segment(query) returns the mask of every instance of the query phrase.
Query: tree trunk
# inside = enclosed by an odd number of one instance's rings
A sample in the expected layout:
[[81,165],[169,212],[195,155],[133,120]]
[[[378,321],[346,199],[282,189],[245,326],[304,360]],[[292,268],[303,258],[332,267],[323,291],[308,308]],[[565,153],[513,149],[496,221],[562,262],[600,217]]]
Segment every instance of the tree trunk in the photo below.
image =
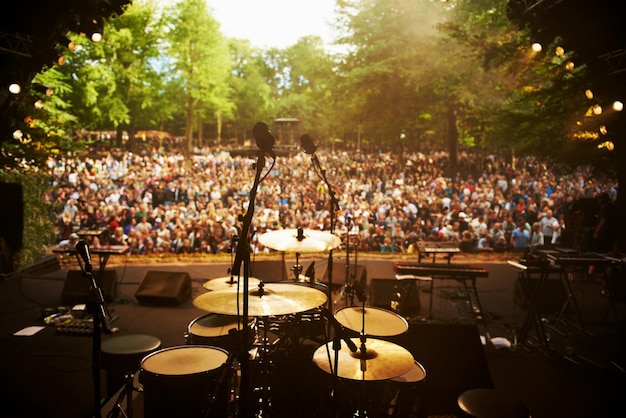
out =
[[456,106],[453,104],[451,104],[448,109],[447,116],[447,139],[449,152],[450,162],[452,166],[456,167],[458,164],[458,132],[456,114]]
[[187,108],[185,137],[186,141],[186,150],[189,155],[193,150],[193,120],[194,114],[193,110],[194,106],[194,100],[190,95],[188,98],[188,103]]
[[202,148],[204,142],[203,140],[204,136],[203,131],[203,119],[201,115],[199,115],[198,118],[198,131],[197,129],[198,135],[197,144],[198,148]]
[[221,145],[222,128],[223,120],[223,112],[219,109],[216,113],[216,126],[217,124],[216,131],[216,143],[217,145]]

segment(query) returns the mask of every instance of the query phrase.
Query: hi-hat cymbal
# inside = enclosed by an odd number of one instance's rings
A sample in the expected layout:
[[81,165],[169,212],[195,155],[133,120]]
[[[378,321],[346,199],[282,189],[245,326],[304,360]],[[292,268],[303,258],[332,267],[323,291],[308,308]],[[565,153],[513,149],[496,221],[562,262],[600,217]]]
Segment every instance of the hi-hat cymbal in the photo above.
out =
[[[264,283],[262,288],[258,287],[248,289],[248,316],[264,316],[283,315],[302,312],[317,308],[325,304],[327,300],[327,294],[317,289],[292,283]],[[236,315],[243,311],[243,294],[235,289],[227,289],[208,292],[197,297],[193,301],[194,307],[210,312],[228,315]]]
[[342,308],[335,313],[335,317],[340,324],[349,329],[359,333],[363,330],[365,335],[382,337],[383,336],[394,336],[402,334],[408,330],[408,323],[405,318],[393,312],[381,308],[369,306],[363,307],[356,306],[354,307],[346,307]]
[[[338,353],[337,372],[338,377],[356,380],[385,380],[395,378],[408,372],[413,368],[414,358],[408,350],[396,344],[380,339],[366,339],[365,343],[366,349],[362,351],[360,338],[352,338],[357,347],[357,351],[353,353],[344,341]],[[330,374],[332,370],[330,366],[335,367],[334,358],[333,342],[331,341],[316,349],[313,355],[313,361],[322,370]]]
[[259,242],[266,247],[280,251],[303,252],[324,252],[338,247],[341,243],[340,238],[326,231],[320,231],[300,228],[298,229],[286,229],[267,232],[259,236]]
[[[236,289],[239,282],[243,285],[243,278],[239,278],[231,276],[226,276],[228,277],[223,277],[209,280],[202,286],[208,290],[213,290]],[[248,280],[248,287],[256,287],[260,283],[260,279],[249,277]]]

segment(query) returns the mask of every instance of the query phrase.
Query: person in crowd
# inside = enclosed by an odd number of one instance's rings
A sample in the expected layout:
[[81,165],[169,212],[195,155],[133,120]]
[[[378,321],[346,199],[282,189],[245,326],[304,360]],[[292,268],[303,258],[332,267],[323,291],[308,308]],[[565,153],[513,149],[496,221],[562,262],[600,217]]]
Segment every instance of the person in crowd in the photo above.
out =
[[531,248],[537,248],[537,247],[545,245],[544,236],[542,230],[541,222],[535,221],[532,226],[530,245]]
[[528,248],[530,241],[530,234],[526,226],[526,221],[522,218],[518,220],[517,228],[512,232],[510,241],[512,245],[514,251],[524,251]]
[[560,228],[559,220],[553,216],[553,212],[551,208],[546,208],[544,214],[539,220],[543,237],[544,242],[542,243],[545,245],[551,245],[556,231]]
[[[590,177],[585,167],[564,172],[560,167],[546,171],[544,162],[530,157],[517,159],[515,167],[501,158],[493,158],[488,174],[470,165],[446,178],[450,159],[445,151],[424,149],[421,153],[406,151],[405,160],[414,163],[396,167],[397,156],[390,152],[376,150],[377,159],[355,160],[353,151],[341,151],[331,157],[322,150],[317,153],[335,179],[346,179],[335,186],[340,210],[351,214],[361,251],[380,252],[387,234],[394,249],[408,248],[419,240],[437,240],[439,232],[445,238],[460,241],[464,231],[469,230],[474,240],[483,239],[487,233],[493,235],[494,249],[511,248],[516,218],[529,222],[536,207],[549,208],[561,217],[577,199],[603,193],[614,196],[617,185],[609,182],[601,183],[595,179],[579,182]],[[235,231],[241,231],[241,219],[249,207],[250,172],[244,168],[253,163],[248,158],[206,148],[194,156],[194,170],[188,170],[180,153],[132,153],[120,151],[97,157],[57,156],[57,165],[68,167],[65,171],[51,171],[53,185],[44,197],[53,209],[53,219],[59,219],[66,208],[74,212],[71,229],[66,223],[56,222],[57,242],[67,238],[76,227],[109,227],[111,218],[122,227],[132,254],[145,253],[146,240],[152,240],[156,251],[175,254],[185,238],[190,238],[195,252],[205,238],[212,249],[223,252]],[[250,235],[255,238],[271,229],[307,227],[328,231],[332,228],[328,187],[319,188],[319,182],[307,181],[306,162],[300,154],[280,161],[280,175],[267,175],[258,190]],[[616,239],[598,222],[598,241],[594,248],[606,249]],[[463,150],[458,154],[461,161],[474,161],[475,155]],[[253,239],[251,243],[253,251],[270,252]],[[213,226],[220,222],[225,233],[213,235]],[[169,244],[163,237],[165,229],[170,231]],[[465,214],[472,214],[473,228],[468,223]],[[531,173],[543,173],[536,180]],[[448,235],[448,225],[452,225],[452,236]],[[544,243],[549,241],[544,230]],[[338,222],[335,227],[346,228]],[[70,174],[76,181],[68,181]],[[198,233],[197,226],[206,233]]]

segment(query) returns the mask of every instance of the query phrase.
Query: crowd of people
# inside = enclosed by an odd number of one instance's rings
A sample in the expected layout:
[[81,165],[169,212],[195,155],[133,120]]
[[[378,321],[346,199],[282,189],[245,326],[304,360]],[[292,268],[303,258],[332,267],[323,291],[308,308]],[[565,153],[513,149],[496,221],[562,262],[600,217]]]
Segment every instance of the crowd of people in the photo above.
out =
[[[453,172],[447,152],[442,151],[393,153],[378,150],[366,153],[352,150],[329,153],[320,150],[316,155],[324,175],[314,170],[309,155],[302,153],[277,158],[271,169],[269,160],[257,189],[249,234],[253,252],[273,252],[260,243],[257,238],[268,231],[298,228],[329,231],[354,241],[361,252],[413,252],[417,241],[457,241],[462,251],[523,251],[534,246],[560,243],[567,228],[579,226],[565,224],[567,212],[578,199],[604,199],[610,203],[617,194],[617,183],[599,183],[584,166],[573,171],[532,158],[519,159],[510,164],[498,156],[479,157],[471,152],[461,152]],[[189,158],[180,152],[133,154],[125,151],[109,151],[86,157],[50,157],[48,163],[53,183],[44,198],[51,206],[59,243],[67,243],[77,239],[81,231],[102,231],[101,235],[91,233],[92,244],[129,245],[132,254],[225,253],[234,248],[241,232],[242,220],[251,206],[250,195],[256,172],[256,159],[231,155],[228,151],[204,149]]]

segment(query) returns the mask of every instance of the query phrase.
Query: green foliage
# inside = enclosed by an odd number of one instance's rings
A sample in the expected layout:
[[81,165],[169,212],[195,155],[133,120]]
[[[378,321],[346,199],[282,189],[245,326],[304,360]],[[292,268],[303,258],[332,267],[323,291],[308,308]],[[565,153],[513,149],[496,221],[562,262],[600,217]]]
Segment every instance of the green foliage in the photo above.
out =
[[[50,215],[50,209],[46,202],[42,201],[42,197],[49,186],[49,180],[45,173],[19,170],[2,170],[0,174],[0,182],[21,184],[24,211],[23,238],[23,245],[17,260],[16,270],[38,260],[45,255],[48,245],[55,240],[55,231],[53,221]],[[15,202],[5,202],[5,204],[15,204]]]

